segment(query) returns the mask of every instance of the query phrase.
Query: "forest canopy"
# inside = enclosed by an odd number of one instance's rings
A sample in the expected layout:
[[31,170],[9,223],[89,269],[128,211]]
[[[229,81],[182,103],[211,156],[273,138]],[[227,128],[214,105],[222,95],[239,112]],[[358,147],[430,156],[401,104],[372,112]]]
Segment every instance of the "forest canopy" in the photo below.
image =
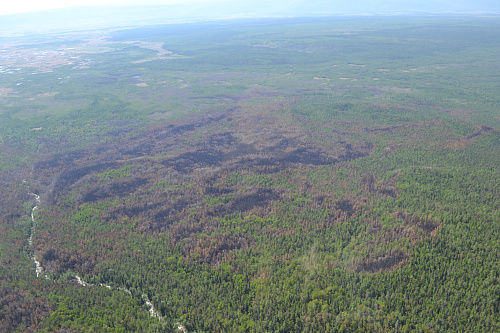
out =
[[419,332],[500,331],[500,82],[497,75],[500,46],[499,17],[433,16],[427,17],[345,17],[249,19],[161,25],[28,36],[18,40],[5,38],[0,63],[0,328],[4,332],[374,332]]

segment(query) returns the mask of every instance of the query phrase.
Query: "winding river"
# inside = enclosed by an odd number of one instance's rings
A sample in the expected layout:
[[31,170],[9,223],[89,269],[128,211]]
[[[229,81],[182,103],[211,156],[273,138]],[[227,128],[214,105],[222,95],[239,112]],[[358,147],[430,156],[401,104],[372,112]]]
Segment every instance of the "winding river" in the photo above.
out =
[[[36,205],[32,208],[31,215],[32,226],[28,240],[29,247],[33,246],[32,245],[32,240],[34,235],[36,231],[36,225],[34,215],[35,211],[38,209],[38,205],[40,205],[40,196],[34,193],[28,192],[29,194],[30,195],[35,197]],[[35,264],[35,268],[36,276],[38,277],[43,274],[46,280],[48,278],[47,274],[44,274],[44,270],[40,263],[37,259],[35,253],[32,258]],[[24,179],[23,182],[27,182]]]
[[[41,202],[40,200],[40,196],[32,192],[28,192],[29,195],[34,196],[36,204],[32,209],[31,214],[32,225],[30,233],[28,240],[29,248],[32,244],[33,237],[36,231],[36,224],[34,214]],[[152,317],[158,318],[158,320],[163,321],[163,317],[155,310],[154,305],[150,301],[147,296],[148,295],[143,294],[142,299],[147,306],[148,307],[148,311]],[[45,279],[49,279],[43,268],[41,264],[37,259],[35,253],[32,258],[35,264],[35,272],[37,277],[44,275]],[[93,286],[93,284],[83,281],[79,275],[75,274],[76,282],[80,285],[84,287],[89,287]],[[184,333],[188,333],[186,329],[181,323],[176,322],[178,329]],[[119,287],[115,289],[131,294],[129,290],[125,288]],[[108,288],[109,290],[113,289],[111,286],[104,284],[99,284],[99,286]],[[26,184],[26,179],[22,181]]]

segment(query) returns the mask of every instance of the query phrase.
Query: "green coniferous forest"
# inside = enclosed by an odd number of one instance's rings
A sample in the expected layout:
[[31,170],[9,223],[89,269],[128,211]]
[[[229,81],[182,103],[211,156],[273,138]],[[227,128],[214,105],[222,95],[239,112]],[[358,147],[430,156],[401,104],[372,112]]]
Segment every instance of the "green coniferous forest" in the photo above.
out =
[[342,17],[242,19],[1,37],[0,68],[0,332],[496,332],[500,331],[500,25],[499,17],[451,16],[415,17]]

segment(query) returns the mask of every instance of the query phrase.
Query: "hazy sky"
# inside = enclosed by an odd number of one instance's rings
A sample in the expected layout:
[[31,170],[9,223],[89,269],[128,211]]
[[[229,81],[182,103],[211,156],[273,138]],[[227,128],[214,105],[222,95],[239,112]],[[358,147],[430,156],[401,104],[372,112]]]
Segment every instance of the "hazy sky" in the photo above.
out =
[[327,12],[337,8],[342,12],[346,8],[351,9],[348,11],[362,11],[375,12],[377,9],[394,11],[419,10],[482,11],[500,11],[500,0],[354,0],[356,1],[348,0],[4,0],[0,8],[0,15],[19,13],[69,7],[91,5],[128,4],[128,5],[165,4],[170,4],[187,5],[184,7],[189,7],[195,5],[220,4],[226,2],[230,8],[244,8],[258,11],[260,7],[295,8],[300,8],[299,11],[304,8],[327,9]]
[[180,4],[201,3],[218,3],[226,1],[233,1],[231,0],[145,0],[141,1],[135,0],[6,0],[0,7],[0,15],[10,14],[42,10],[77,6],[92,5],[123,4],[134,4],[138,5],[153,4]]

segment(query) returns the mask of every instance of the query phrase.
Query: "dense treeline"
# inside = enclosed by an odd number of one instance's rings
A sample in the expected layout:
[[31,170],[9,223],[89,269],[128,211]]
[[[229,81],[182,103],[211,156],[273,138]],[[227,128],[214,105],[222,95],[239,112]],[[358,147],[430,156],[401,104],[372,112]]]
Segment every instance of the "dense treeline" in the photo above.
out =
[[[40,218],[42,222],[37,240],[44,267],[54,272],[76,271],[86,274],[87,281],[126,288],[138,299],[145,293],[167,322],[182,322],[189,331],[311,331],[320,326],[332,331],[351,330],[367,331],[394,329],[397,324],[399,331],[424,330],[469,330],[481,320],[484,331],[497,329],[499,278],[497,273],[499,251],[498,232],[499,174],[494,167],[498,155],[492,154],[480,163],[456,156],[481,155],[480,150],[496,151],[497,131],[477,137],[465,148],[439,148],[425,154],[415,153],[415,147],[409,144],[388,155],[378,151],[354,163],[331,161],[332,165],[300,164],[302,169],[294,169],[292,164],[285,170],[254,167],[240,171],[223,172],[218,176],[190,175],[180,184],[153,178],[138,189],[121,193],[121,187],[108,184],[131,184],[128,179],[147,174],[146,163],[109,166],[107,171],[88,169],[92,176],[85,182],[72,179],[89,189],[102,187],[107,188],[106,201],[84,202],[85,194],[72,190],[56,210],[46,208]],[[144,228],[148,217],[167,218],[166,228]],[[174,219],[169,220],[167,212],[175,207]],[[169,171],[176,165],[161,163]],[[166,211],[165,198],[173,203]],[[155,167],[155,174],[162,174],[161,168]]]

